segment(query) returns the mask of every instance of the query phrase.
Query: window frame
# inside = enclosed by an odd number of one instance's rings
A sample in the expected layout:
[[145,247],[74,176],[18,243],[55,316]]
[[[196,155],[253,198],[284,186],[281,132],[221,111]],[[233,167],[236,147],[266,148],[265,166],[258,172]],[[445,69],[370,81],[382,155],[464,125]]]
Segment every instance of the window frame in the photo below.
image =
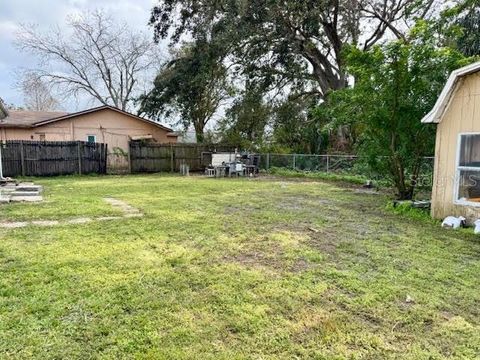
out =
[[472,171],[480,173],[480,167],[460,166],[461,147],[462,141],[462,136],[476,135],[480,136],[480,132],[463,132],[458,134],[457,143],[457,150],[455,168],[455,174],[454,189],[453,194],[454,198],[453,200],[454,204],[463,206],[480,207],[480,202],[476,202],[461,200],[459,198],[459,188],[461,176],[461,171]]
[[[87,134],[87,140],[86,138],[87,143],[96,143],[97,141],[97,136],[92,134]],[[93,142],[89,141],[90,136],[91,138],[92,136],[94,140]]]

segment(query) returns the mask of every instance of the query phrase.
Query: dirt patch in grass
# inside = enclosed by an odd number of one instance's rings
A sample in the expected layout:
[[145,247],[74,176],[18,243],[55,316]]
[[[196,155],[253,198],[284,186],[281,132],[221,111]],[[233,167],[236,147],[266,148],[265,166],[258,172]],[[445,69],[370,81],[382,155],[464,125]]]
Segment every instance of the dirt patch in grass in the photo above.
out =
[[300,259],[294,261],[293,265],[291,266],[290,271],[295,273],[299,273],[307,271],[313,268],[315,266],[304,258],[298,258]]
[[323,254],[333,256],[336,252],[339,242],[334,229],[324,228],[315,233],[315,232],[310,235],[310,239],[307,244],[318,250]]
[[276,208],[283,210],[301,210],[310,209],[316,207],[320,207],[327,208],[327,206],[333,204],[332,200],[321,198],[311,195],[302,195],[295,194],[279,197],[276,203]]
[[233,215],[244,216],[248,214],[250,214],[256,211],[261,210],[261,207],[252,205],[248,205],[244,204],[239,205],[231,204],[233,205],[228,205],[223,208],[223,213],[226,215]]
[[247,252],[245,253],[240,253],[235,255],[225,256],[222,258],[222,262],[230,263],[234,263],[250,269],[257,269],[269,272],[273,274],[290,273],[301,273],[310,270],[316,266],[300,256],[300,258],[292,260],[287,260],[283,258],[281,253],[268,255],[260,252]]
[[278,274],[293,273],[299,273],[307,271],[313,268],[316,264],[312,263],[308,258],[302,255],[302,250],[305,246],[305,239],[308,239],[308,234],[282,230],[275,230],[271,235],[262,237],[253,241],[245,243],[243,247],[221,257],[221,262],[233,263],[241,265],[242,267],[266,270],[270,272]]
[[268,256],[261,252],[245,252],[234,255],[224,256],[222,259],[223,262],[234,263],[238,264],[247,268],[256,268],[273,270],[277,271],[282,269],[278,260],[278,259],[273,256]]

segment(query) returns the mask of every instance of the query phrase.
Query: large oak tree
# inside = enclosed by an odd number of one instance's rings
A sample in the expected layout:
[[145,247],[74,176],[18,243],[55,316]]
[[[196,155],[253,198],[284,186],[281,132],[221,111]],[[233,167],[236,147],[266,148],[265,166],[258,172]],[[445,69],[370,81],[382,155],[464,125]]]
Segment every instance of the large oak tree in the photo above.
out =
[[299,96],[312,95],[322,98],[331,90],[344,88],[348,81],[342,56],[342,50],[346,44],[355,44],[366,50],[386,37],[402,38],[415,18],[431,16],[436,0],[307,0],[303,1],[289,0],[284,1],[270,0],[160,0],[158,5],[153,8],[151,20],[157,39],[170,39],[172,44],[176,44],[184,37],[195,39],[208,32],[214,41],[222,45],[230,56],[225,59],[231,63],[239,64],[237,69],[243,74],[264,84],[267,90],[283,88],[288,92],[296,92]]

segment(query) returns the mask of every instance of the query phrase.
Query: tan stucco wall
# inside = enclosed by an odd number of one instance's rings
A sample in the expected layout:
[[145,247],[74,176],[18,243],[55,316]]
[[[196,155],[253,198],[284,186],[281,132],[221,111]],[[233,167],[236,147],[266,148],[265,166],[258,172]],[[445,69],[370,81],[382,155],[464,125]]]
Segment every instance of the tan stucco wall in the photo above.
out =
[[467,206],[455,204],[454,201],[456,168],[457,164],[457,149],[460,133],[476,132],[480,133],[480,72],[464,77],[459,84],[452,98],[449,106],[442,120],[437,126],[435,157],[435,167],[432,194],[432,216],[440,219],[450,215],[463,216],[471,221],[480,217],[480,207]]
[[88,135],[96,135],[96,142],[107,143],[109,155],[108,162],[108,166],[109,170],[115,172],[128,170],[128,157],[121,155],[122,151],[117,150],[122,149],[124,154],[128,153],[128,147],[131,136],[152,135],[153,139],[158,143],[175,143],[177,139],[176,137],[167,136],[167,131],[155,125],[109,109],[105,109],[90,113],[77,116],[73,118],[60,121],[29,129],[15,128],[0,128],[0,140],[40,140],[43,133],[46,141],[87,141]]
[[0,140],[40,140],[41,134],[45,134],[45,141],[87,141],[87,135],[95,135],[97,142],[107,143],[110,151],[117,147],[124,150],[128,150],[129,137],[141,135],[152,135],[155,140],[159,143],[165,143],[176,142],[176,137],[167,137],[167,131],[147,122],[142,121],[121,113],[108,109],[105,109],[91,113],[77,116],[77,117],[56,122],[31,129],[11,128],[3,128],[0,132]]

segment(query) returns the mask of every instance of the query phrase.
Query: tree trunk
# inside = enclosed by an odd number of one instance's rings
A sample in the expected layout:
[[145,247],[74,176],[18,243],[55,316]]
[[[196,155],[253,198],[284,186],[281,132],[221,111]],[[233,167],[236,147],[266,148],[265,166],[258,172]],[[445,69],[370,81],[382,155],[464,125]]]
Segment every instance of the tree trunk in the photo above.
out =
[[[403,165],[402,161],[395,153],[392,157],[392,163],[391,165],[394,182],[398,192],[397,196],[398,200],[413,200],[414,191],[415,187],[413,183],[408,183],[408,182],[405,176],[405,169]],[[412,175],[415,176],[415,174]]]
[[204,129],[205,125],[203,121],[199,120],[195,121],[194,122],[194,126],[195,130],[196,138],[197,143],[203,143],[205,139],[204,134]]

